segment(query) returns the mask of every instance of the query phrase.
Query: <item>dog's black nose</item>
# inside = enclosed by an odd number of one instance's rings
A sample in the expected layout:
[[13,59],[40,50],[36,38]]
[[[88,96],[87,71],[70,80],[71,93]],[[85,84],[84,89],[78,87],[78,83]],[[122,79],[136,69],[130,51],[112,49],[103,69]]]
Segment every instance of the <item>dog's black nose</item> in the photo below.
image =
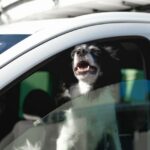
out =
[[79,50],[75,53],[79,56],[84,56],[88,53],[87,52],[85,49],[81,49]]

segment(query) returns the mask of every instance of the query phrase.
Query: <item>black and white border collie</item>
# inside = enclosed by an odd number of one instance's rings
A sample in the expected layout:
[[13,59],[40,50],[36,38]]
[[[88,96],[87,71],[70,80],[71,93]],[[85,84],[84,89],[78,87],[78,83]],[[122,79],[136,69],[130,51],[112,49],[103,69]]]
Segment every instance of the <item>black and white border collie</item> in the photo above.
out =
[[[56,150],[76,150],[74,149],[83,150],[96,150],[98,146],[99,141],[102,139],[105,134],[105,132],[109,132],[113,141],[115,150],[121,150],[121,146],[119,138],[114,105],[110,108],[106,114],[106,117],[104,113],[95,112],[99,115],[92,116],[92,118],[90,114],[84,114],[83,117],[85,119],[78,118],[74,109],[79,108],[83,108],[98,105],[102,103],[106,104],[110,103],[114,103],[118,102],[119,98],[119,93],[118,84],[114,84],[102,87],[96,97],[98,98],[91,100],[88,98],[78,103],[74,100],[72,108],[66,110],[65,115],[66,118],[61,127],[57,141],[56,146]],[[109,66],[109,67],[113,66],[113,62],[117,61],[115,56],[112,52],[110,46],[106,49],[95,45],[96,44],[82,44],[75,47],[71,54],[73,61],[72,66],[74,75],[78,81],[77,83],[73,85],[68,89],[64,92],[64,96],[70,97],[70,99],[77,98],[81,95],[87,95],[90,91],[94,90],[99,87],[102,81],[102,76],[104,76],[103,71],[108,69],[112,70],[117,68],[106,68],[103,70],[103,66],[105,67]],[[102,102],[105,100],[107,102]],[[79,115],[82,116],[82,114]],[[110,76],[112,75],[107,75]]]

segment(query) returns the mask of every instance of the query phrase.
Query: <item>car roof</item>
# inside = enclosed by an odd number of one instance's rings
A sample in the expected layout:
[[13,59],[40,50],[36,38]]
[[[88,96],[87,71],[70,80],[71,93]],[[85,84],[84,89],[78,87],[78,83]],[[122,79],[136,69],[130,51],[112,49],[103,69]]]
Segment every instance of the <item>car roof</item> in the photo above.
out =
[[[31,27],[29,32],[33,34],[21,42],[12,47],[0,55],[0,68],[4,66],[11,61],[16,58],[30,50],[32,48],[36,47],[36,46],[41,44],[44,42],[59,36],[70,31],[81,28],[99,24],[118,23],[150,23],[150,14],[146,13],[128,12],[108,12],[104,13],[97,13],[78,17],[65,19],[60,19],[50,20],[45,21],[45,25],[44,23],[40,25],[40,23],[38,24],[36,29]],[[27,27],[31,25],[30,22],[24,23],[25,27],[24,27],[22,26],[23,22],[19,23],[18,24],[18,28],[19,30],[19,25],[24,34],[24,28],[26,28],[27,31]],[[0,34],[2,33],[4,34],[3,30],[0,30]],[[21,31],[17,33],[19,34],[20,33],[21,35]]]
[[85,24],[89,25],[95,23],[101,23],[120,22],[150,22],[150,14],[148,13],[130,12],[106,12],[102,13],[98,13],[90,14],[72,18],[53,19],[45,20],[24,21],[14,23],[3,25],[1,25],[0,32],[0,34],[32,34],[46,28],[50,28],[48,29],[53,32],[58,32],[58,29],[62,29],[60,30],[66,29],[66,25],[68,29],[69,25],[70,26],[73,28],[75,26],[79,26]]

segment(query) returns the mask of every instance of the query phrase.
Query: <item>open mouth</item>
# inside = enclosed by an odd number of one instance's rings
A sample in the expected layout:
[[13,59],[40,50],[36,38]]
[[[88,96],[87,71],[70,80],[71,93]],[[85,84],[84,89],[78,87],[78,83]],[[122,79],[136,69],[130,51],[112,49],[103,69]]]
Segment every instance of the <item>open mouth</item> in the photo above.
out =
[[88,63],[90,62],[84,61],[80,61],[76,66],[74,69],[74,71],[77,75],[89,73],[95,74],[97,71],[97,67],[96,66],[92,66]]

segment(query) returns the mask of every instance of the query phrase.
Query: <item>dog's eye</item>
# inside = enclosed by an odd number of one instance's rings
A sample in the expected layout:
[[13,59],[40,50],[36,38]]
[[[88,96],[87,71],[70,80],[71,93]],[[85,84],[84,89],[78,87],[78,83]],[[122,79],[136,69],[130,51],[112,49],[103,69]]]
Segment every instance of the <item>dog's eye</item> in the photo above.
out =
[[73,59],[75,54],[79,54],[82,49],[79,47],[75,48],[71,53],[71,56]]

